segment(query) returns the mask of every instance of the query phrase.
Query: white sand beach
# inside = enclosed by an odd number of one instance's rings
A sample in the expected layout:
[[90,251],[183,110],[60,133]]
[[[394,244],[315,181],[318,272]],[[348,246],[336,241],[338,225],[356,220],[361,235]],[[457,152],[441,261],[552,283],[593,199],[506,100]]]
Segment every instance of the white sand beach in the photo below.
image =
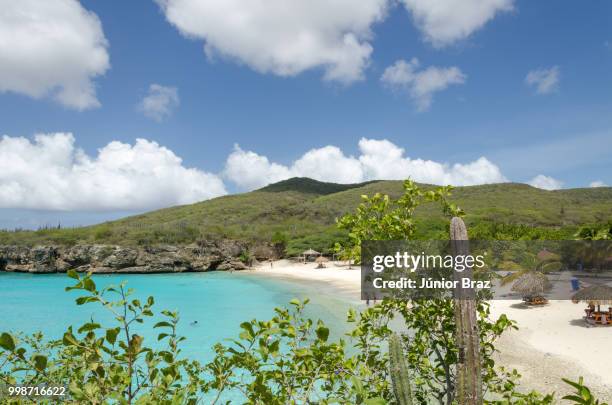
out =
[[574,304],[570,301],[551,301],[548,305],[541,307],[527,307],[517,301],[492,301],[492,316],[498,316],[504,313],[511,319],[517,321],[519,329],[510,331],[501,337],[499,348],[500,352],[498,357],[501,364],[517,369],[523,376],[523,384],[540,391],[555,391],[564,395],[568,392],[568,386],[561,381],[562,377],[577,380],[580,376],[584,377],[587,385],[603,399],[612,400],[612,353],[610,347],[612,340],[612,327],[587,327],[583,319],[585,304]]
[[331,262],[327,263],[325,268],[317,268],[316,263],[298,263],[287,260],[274,261],[271,267],[269,263],[263,263],[256,267],[254,271],[264,275],[288,279],[322,283],[337,290],[346,296],[356,300],[360,300],[360,270],[359,266],[354,266],[350,269],[346,266],[338,266]]
[[[582,317],[584,313],[584,304],[574,304],[568,301],[551,301],[547,306],[527,308],[518,300],[492,301],[492,316],[498,316],[504,313],[510,318],[518,322],[519,330],[513,330],[504,335],[499,342],[498,364],[518,370],[523,376],[521,384],[522,389],[536,389],[542,392],[556,391],[558,399],[569,392],[568,386],[561,381],[561,376],[576,380],[582,375],[589,386],[601,399],[612,400],[612,327],[593,327],[587,328]],[[326,268],[317,269],[314,263],[303,264],[283,260],[272,263],[264,263],[251,272],[263,276],[284,278],[300,282],[320,283],[327,288],[331,288],[349,299],[359,300],[360,293],[360,269],[356,266],[349,270],[346,266],[340,267],[330,262]]]

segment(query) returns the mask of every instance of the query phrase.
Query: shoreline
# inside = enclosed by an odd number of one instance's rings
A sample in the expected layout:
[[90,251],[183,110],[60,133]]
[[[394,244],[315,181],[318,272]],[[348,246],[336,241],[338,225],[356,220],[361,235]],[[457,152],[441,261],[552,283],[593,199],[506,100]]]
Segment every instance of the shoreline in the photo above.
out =
[[[581,375],[593,393],[603,400],[612,399],[612,373],[609,372],[612,359],[612,328],[587,328],[582,319],[582,304],[574,304],[569,301],[551,301],[548,306],[533,308],[523,306],[520,300],[497,300],[491,302],[491,317],[498,317],[504,313],[511,319],[517,321],[518,330],[507,331],[498,341],[495,359],[498,364],[510,369],[514,368],[522,375],[520,387],[526,391],[534,389],[544,393],[556,392],[556,400],[570,393],[571,388],[560,379],[567,378],[576,381]],[[237,272],[246,276],[271,277],[299,283],[317,284],[322,288],[352,301],[360,302],[360,271],[358,265],[350,270],[345,266],[339,267],[330,261],[325,268],[317,269],[314,263],[293,263],[287,260],[274,261],[271,268],[267,263],[252,269]]]
[[352,301],[361,302],[360,295],[361,288],[360,281],[360,270],[358,266],[348,270],[346,266],[337,267],[330,262],[328,266],[324,268],[317,269],[315,264],[311,263],[304,264],[300,263],[294,263],[288,260],[279,260],[274,262],[272,267],[265,263],[252,268],[235,272],[235,274],[264,276],[296,282],[322,285],[329,293],[336,293]]

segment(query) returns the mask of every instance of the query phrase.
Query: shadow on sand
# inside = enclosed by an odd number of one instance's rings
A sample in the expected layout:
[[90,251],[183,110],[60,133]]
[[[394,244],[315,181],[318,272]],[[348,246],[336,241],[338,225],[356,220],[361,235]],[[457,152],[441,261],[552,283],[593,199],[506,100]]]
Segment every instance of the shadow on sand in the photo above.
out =
[[521,302],[519,303],[511,304],[510,307],[516,309],[530,309],[547,307],[548,305],[549,304],[541,305],[529,305],[523,302]]
[[573,326],[577,326],[585,328],[589,328],[593,326],[594,325],[587,324],[587,322],[583,319],[574,319],[570,321],[569,324]]

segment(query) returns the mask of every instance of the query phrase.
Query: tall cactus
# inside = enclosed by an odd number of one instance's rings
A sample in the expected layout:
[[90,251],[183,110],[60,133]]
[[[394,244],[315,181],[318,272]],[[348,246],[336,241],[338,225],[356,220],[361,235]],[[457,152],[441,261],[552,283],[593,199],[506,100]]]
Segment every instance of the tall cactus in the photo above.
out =
[[[478,328],[475,292],[474,288],[465,288],[457,287],[455,291],[455,304],[456,338],[458,353],[456,391],[455,400],[462,405],[483,405],[480,350],[480,337]],[[465,224],[460,217],[452,217],[450,231],[451,247],[455,256],[467,256],[469,252],[469,246],[467,230]],[[473,269],[469,266],[461,273],[454,271],[455,280],[462,278],[473,279]]]
[[409,378],[408,367],[405,360],[401,344],[401,338],[394,332],[389,339],[389,363],[391,380],[395,397],[399,405],[412,405],[412,398],[411,383]]

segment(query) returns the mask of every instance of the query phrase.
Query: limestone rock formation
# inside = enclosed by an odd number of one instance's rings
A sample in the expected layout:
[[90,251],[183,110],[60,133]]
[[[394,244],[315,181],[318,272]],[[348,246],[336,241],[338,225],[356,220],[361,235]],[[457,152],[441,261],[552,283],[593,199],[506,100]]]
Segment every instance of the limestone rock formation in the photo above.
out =
[[205,241],[185,246],[158,246],[134,247],[103,245],[78,245],[70,247],[46,246],[25,247],[19,246],[0,246],[0,271],[38,273],[46,273],[65,272],[72,268],[79,272],[108,273],[160,273],[183,272],[199,272],[213,270],[242,270],[248,268],[239,258],[243,252],[247,252],[249,247],[238,241],[224,240],[212,242]]

